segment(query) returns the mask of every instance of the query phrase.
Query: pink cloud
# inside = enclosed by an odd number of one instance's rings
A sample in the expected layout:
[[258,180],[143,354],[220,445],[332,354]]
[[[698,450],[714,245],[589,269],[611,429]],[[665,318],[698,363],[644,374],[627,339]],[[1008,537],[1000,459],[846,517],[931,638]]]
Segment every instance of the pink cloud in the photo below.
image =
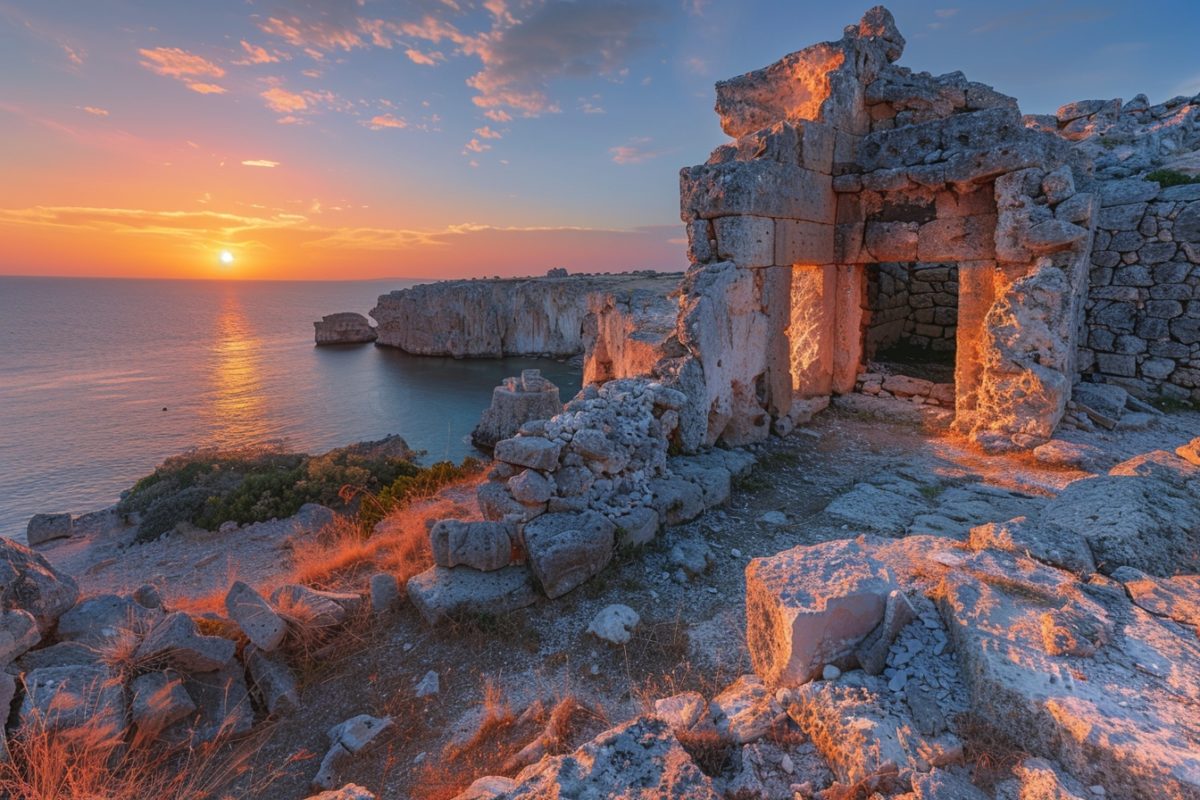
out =
[[367,121],[362,121],[362,124],[368,127],[372,130],[395,129],[402,129],[408,127],[408,122],[389,113],[388,114],[378,115]]
[[219,85],[209,83],[193,82],[186,83],[188,89],[201,94],[223,94],[227,92],[225,88]]
[[160,75],[177,78],[183,78],[191,76],[208,76],[218,78],[225,76],[225,70],[216,64],[202,57],[177,48],[158,47],[153,49],[139,49],[139,53],[145,60],[140,62],[142,66]]
[[245,58],[234,63],[240,65],[252,65],[259,64],[276,63],[282,60],[281,54],[273,54],[269,52],[263,47],[251,44],[245,40],[241,40],[240,44],[246,54]]

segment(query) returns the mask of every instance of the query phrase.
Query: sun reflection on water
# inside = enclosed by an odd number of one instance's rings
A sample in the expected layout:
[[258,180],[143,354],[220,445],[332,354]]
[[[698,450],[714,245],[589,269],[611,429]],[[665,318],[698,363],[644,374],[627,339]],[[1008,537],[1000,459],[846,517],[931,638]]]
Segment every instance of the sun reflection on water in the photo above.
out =
[[222,446],[235,446],[256,443],[270,438],[270,434],[262,373],[263,366],[262,341],[256,336],[235,291],[231,289],[224,294],[215,326],[210,373],[212,402],[205,407],[209,415],[213,441]]

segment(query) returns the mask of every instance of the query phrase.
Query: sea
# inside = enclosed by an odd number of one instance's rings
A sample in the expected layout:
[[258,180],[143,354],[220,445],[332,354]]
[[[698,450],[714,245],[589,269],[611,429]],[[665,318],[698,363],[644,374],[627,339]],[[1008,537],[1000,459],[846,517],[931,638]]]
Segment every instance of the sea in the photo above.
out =
[[523,358],[463,360],[416,356],[373,344],[314,347],[312,321],[336,311],[369,312],[380,294],[418,283],[410,280],[344,282],[131,280],[0,277],[0,537],[22,535],[30,515],[41,512],[84,512],[106,507],[165,458],[195,447],[282,443],[291,450],[314,453],[398,433],[429,463],[478,455],[466,439],[502,378],[538,367],[570,397],[580,388],[580,370],[560,361]]

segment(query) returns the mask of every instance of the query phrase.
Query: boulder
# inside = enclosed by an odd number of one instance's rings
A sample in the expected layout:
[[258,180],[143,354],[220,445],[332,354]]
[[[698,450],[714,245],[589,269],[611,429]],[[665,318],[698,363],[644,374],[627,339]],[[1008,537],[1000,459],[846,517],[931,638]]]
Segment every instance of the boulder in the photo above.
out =
[[491,403],[484,412],[478,425],[471,434],[472,442],[477,446],[486,449],[492,448],[498,442],[515,436],[524,424],[531,421],[548,419],[562,412],[562,404],[558,387],[541,375],[540,369],[523,370],[520,378],[506,378],[502,384],[494,389]]
[[394,725],[391,717],[377,718],[364,713],[329,728],[328,735],[331,745],[321,764],[320,768],[312,782],[315,788],[331,789],[337,782],[336,776],[342,763],[350,757],[365,750],[378,740],[379,736]]
[[10,539],[0,538],[0,608],[17,608],[27,611],[37,620],[39,628],[43,634],[53,628],[61,615],[74,606],[79,594],[78,586],[73,578],[58,571],[41,556],[28,548]]
[[703,696],[694,690],[655,700],[654,706],[654,715],[669,725],[672,730],[687,730],[697,723],[706,714],[707,704]]
[[659,515],[655,509],[647,507],[638,507],[630,509],[625,513],[615,518],[614,523],[616,527],[616,543],[618,548],[638,547],[653,541],[659,531]]
[[435,566],[411,578],[407,584],[408,597],[428,624],[437,624],[445,620],[474,615],[493,615],[504,614],[532,604],[538,599],[533,573],[525,565],[514,565],[490,572],[483,572],[466,567],[447,568]]
[[376,795],[365,788],[356,784],[349,783],[339,789],[333,790],[323,791],[317,794],[309,796],[306,800],[377,800]]
[[254,589],[242,581],[237,581],[232,584],[225,597],[225,607],[230,617],[239,627],[255,647],[263,651],[269,652],[277,648],[282,642],[287,632],[287,625],[266,600]]
[[112,594],[92,596],[81,601],[60,617],[55,635],[61,640],[77,642],[92,646],[126,637],[140,638],[164,616],[161,611],[147,609],[129,597]]
[[499,570],[513,562],[514,548],[514,527],[507,522],[467,521],[448,519],[437,522],[430,530],[430,540],[435,564],[445,567],[467,566],[482,571]]
[[383,614],[395,608],[400,603],[400,589],[399,582],[396,576],[389,572],[381,572],[371,576],[369,584],[372,612],[377,615]]
[[652,505],[658,511],[660,519],[665,525],[677,525],[691,520],[702,514],[705,508],[703,490],[695,483],[676,476],[655,479],[649,482],[649,490],[653,496]]
[[0,668],[5,667],[40,642],[41,636],[36,620],[28,612],[18,609],[0,612]]
[[553,598],[561,596],[601,571],[609,562],[613,553],[615,527],[612,522],[596,512],[586,511],[579,513],[565,513],[545,514],[525,524],[522,535],[530,566],[547,596]]
[[26,534],[27,543],[31,547],[35,547],[57,539],[69,538],[73,532],[73,523],[71,514],[62,513],[48,514],[35,514],[28,522]]
[[536,436],[519,436],[497,442],[494,451],[494,457],[499,461],[521,467],[525,467],[545,471],[552,471],[557,467],[561,448],[561,444]]
[[739,745],[759,740],[786,718],[786,713],[757,675],[743,675],[709,702],[709,717],[716,730]]
[[716,562],[716,556],[705,541],[697,539],[679,541],[673,546],[669,554],[670,565],[679,568],[689,577],[695,577],[706,573]]
[[626,605],[612,604],[599,611],[589,625],[587,632],[599,639],[615,645],[625,645],[631,640],[633,631],[640,622],[640,618],[636,611]]
[[324,592],[299,584],[286,584],[276,588],[271,595],[270,601],[276,612],[285,620],[312,627],[331,627],[343,623],[348,615],[357,611],[361,606],[362,598],[355,594]]
[[842,540],[788,550],[771,557],[753,559],[746,568],[747,642],[755,672],[770,686],[802,684],[820,675],[826,664],[847,668],[853,666],[855,648],[882,622],[889,593],[897,587],[890,569],[870,553],[885,541],[876,537],[861,537],[856,540]]
[[513,800],[560,797],[597,798],[603,797],[642,798],[687,798],[691,800],[719,800],[710,780],[703,774],[677,740],[666,723],[653,717],[638,717],[603,733],[570,754],[546,758],[525,768],[514,777],[515,784],[504,796]]
[[145,741],[151,741],[159,732],[193,714],[196,710],[196,705],[183,686],[183,678],[170,670],[163,672],[149,672],[135,678],[130,685],[131,697],[131,718],[140,738]]
[[296,678],[290,667],[281,655],[264,651],[252,645],[246,648],[243,658],[246,665],[252,686],[257,690],[268,712],[273,715],[285,713],[298,709],[300,705],[299,692]]
[[38,669],[23,675],[25,693],[20,709],[20,727],[27,731],[64,732],[87,729],[89,746],[101,748],[113,746],[121,741],[127,728],[125,695],[120,679],[103,666],[70,666]]
[[191,617],[181,612],[173,612],[161,620],[146,636],[137,649],[135,658],[140,662],[165,662],[187,673],[219,671],[231,662],[234,657],[236,646],[233,641],[221,637],[201,635]]
[[254,715],[243,668],[238,662],[232,660],[224,666],[215,670],[193,673],[185,676],[183,688],[196,705],[196,712],[163,730],[165,741],[197,745],[244,734],[250,731],[254,723]]

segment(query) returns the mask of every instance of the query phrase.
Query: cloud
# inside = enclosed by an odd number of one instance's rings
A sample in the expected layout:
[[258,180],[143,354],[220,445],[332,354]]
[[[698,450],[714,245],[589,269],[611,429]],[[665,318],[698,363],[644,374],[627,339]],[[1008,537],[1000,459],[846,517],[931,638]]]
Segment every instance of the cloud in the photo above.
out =
[[650,137],[636,137],[631,139],[625,144],[610,148],[611,159],[615,164],[626,165],[638,164],[662,156],[665,151],[650,148],[653,141]]
[[599,101],[599,96],[597,95],[590,99],[584,98],[579,98],[579,110],[586,114],[605,114],[606,110],[597,103],[592,101]]
[[309,106],[308,99],[302,94],[291,92],[281,87],[275,86],[259,94],[264,99],[271,110],[283,114],[306,110]]
[[217,78],[225,76],[225,70],[216,64],[202,57],[177,48],[158,47],[153,49],[139,49],[139,53],[145,60],[140,62],[142,66],[160,75],[177,78],[183,78],[195,76],[207,76]]
[[277,124],[305,125],[309,124],[309,121],[300,117],[293,115],[287,115],[276,119]]
[[86,106],[82,109],[88,113],[96,116],[105,117],[109,116],[109,111],[100,107]]
[[245,58],[232,63],[239,65],[252,65],[273,63],[277,63],[286,57],[284,54],[268,52],[264,47],[253,45],[242,39],[240,44],[246,54]]
[[219,85],[209,83],[191,82],[186,83],[188,89],[201,94],[224,94],[227,90],[223,87]]
[[413,62],[420,65],[433,66],[439,61],[444,59],[444,55],[439,52],[432,52],[427,54],[411,48],[405,50],[406,56]]
[[261,160],[244,160],[240,163],[244,166],[264,168],[274,168],[280,165],[280,162],[269,160],[259,159]]
[[956,8],[943,8],[941,9],[936,9],[934,13],[938,18],[945,19],[953,17],[959,13],[960,9]]
[[478,138],[471,138],[464,147],[463,153],[471,152],[479,154],[492,149],[492,145],[481,142]]
[[484,116],[493,121],[498,122],[508,122],[512,120],[512,116],[508,113],[500,109],[489,109],[484,112]]
[[76,48],[63,44],[61,46],[70,62],[77,66],[83,65],[86,52]]
[[483,127],[475,129],[477,136],[483,139],[502,139],[502,134],[487,126],[483,126]]
[[372,130],[397,129],[402,129],[408,127],[407,121],[388,113],[375,116],[368,121],[361,121],[362,124],[368,127]]
[[505,107],[518,110],[528,116],[557,112],[560,108],[548,95],[550,83],[559,78],[619,74],[630,57],[654,41],[646,28],[662,15],[659,3],[624,0],[595,0],[587,3],[547,3],[537,8],[519,24],[506,26],[501,22],[489,33],[481,36],[468,51],[482,59],[484,68],[466,81],[476,91],[475,104],[486,109]]
[[259,24],[260,29],[266,33],[281,38],[292,45],[310,51],[328,51],[337,50],[348,51],[367,45],[357,31],[343,23],[330,19],[312,20],[304,20],[297,16],[289,16],[285,18],[271,17]]

